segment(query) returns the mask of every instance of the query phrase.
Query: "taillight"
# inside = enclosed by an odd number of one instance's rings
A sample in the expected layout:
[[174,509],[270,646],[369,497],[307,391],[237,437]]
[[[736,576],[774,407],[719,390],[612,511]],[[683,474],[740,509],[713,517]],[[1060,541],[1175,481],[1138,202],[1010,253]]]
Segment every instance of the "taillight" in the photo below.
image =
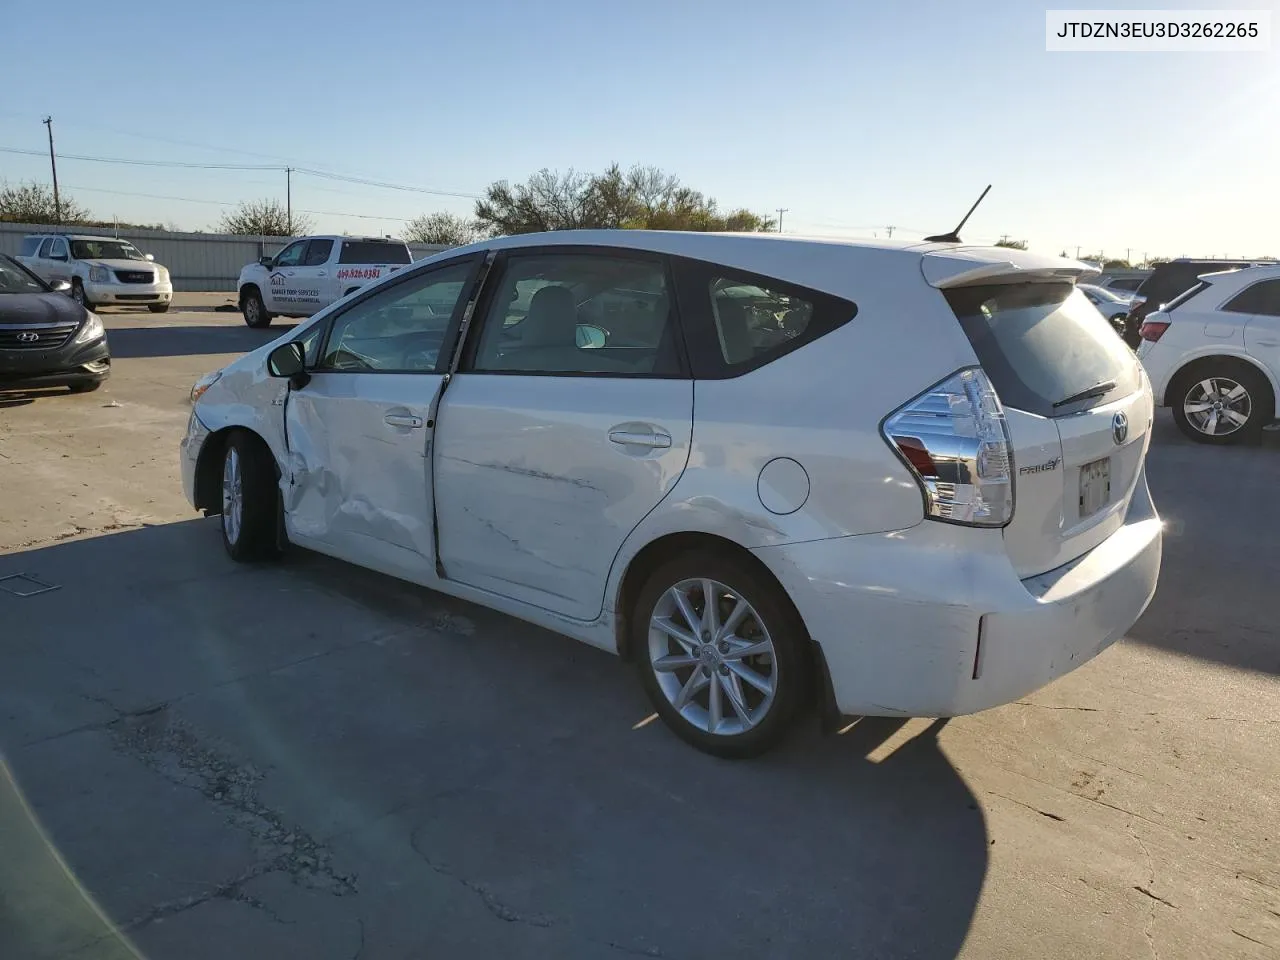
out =
[[1170,320],[1166,319],[1160,319],[1154,320],[1148,319],[1142,323],[1139,332],[1141,339],[1152,342],[1158,342],[1170,325]]
[[925,495],[927,517],[977,526],[1003,526],[1012,519],[1014,504],[1012,450],[1004,412],[994,387],[981,368],[965,368],[909,402],[889,416],[882,427],[885,438],[911,468]]

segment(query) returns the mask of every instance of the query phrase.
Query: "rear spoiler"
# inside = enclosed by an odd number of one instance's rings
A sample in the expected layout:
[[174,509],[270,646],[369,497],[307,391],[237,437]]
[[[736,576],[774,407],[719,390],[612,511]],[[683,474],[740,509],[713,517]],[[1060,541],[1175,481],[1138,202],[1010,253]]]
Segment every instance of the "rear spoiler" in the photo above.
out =
[[[1047,257],[1000,249],[982,249],[973,256],[957,256],[946,253],[931,253],[923,255],[921,265],[922,273],[929,284],[940,289],[983,284],[1059,281],[1077,282],[1099,276],[1101,271],[1082,262],[1059,258]],[[1007,258],[991,259],[992,254],[1000,255],[1006,253],[1012,254]]]

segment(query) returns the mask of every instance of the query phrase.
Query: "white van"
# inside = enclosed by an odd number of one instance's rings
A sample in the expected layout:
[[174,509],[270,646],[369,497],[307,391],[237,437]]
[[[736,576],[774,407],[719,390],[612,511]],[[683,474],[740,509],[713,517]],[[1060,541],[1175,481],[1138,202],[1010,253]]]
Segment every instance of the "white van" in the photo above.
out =
[[313,236],[299,239],[289,244],[273,257],[266,257],[243,268],[238,281],[239,302],[246,324],[253,328],[267,327],[274,316],[307,317],[350,293],[412,262],[410,250],[403,241],[386,238],[364,238],[337,236]]

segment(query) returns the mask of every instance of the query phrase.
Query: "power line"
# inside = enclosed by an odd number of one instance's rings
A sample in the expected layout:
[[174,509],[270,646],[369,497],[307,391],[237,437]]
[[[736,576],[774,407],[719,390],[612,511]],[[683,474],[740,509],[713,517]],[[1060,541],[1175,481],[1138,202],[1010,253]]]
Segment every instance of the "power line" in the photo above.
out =
[[[239,206],[238,202],[158,194],[117,190],[102,188],[68,185],[68,189],[122,196],[214,205],[229,207]],[[386,215],[364,214],[339,211],[307,209],[299,208],[299,212],[324,216],[337,216],[373,220],[387,220],[399,222],[409,222],[415,218]]]

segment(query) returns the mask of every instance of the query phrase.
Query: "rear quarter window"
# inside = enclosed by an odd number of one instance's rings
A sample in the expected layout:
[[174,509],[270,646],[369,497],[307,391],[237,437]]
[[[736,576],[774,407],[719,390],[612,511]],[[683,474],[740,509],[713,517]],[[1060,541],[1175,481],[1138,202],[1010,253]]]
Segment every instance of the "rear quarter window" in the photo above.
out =
[[[1081,291],[1069,283],[1036,283],[965,287],[947,291],[946,298],[1004,405],[1048,418],[1070,414],[1117,397],[1127,396],[1138,389],[1141,381],[1137,359]],[[1104,395],[1067,404],[1062,400],[1110,380],[1116,385]]]
[[740,376],[815,341],[854,319],[858,308],[853,301],[763,275],[751,274],[707,262],[672,258],[679,306],[695,378],[718,379]]
[[411,263],[411,255],[407,246],[402,243],[371,241],[343,241],[339,259],[340,264],[381,264],[404,265]]

